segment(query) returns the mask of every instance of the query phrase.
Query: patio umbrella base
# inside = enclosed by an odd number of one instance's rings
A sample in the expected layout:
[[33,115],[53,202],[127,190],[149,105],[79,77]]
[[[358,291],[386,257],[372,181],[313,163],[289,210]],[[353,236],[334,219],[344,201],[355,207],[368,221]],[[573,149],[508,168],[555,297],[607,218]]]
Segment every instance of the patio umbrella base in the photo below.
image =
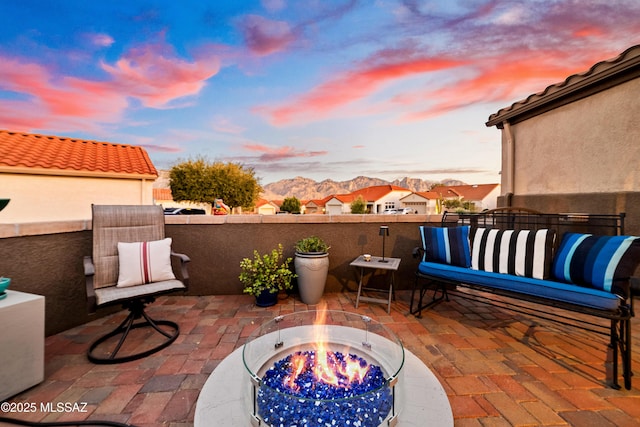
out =
[[[143,358],[159,351],[165,348],[175,341],[179,334],[179,327],[177,323],[165,320],[153,320],[144,310],[144,301],[134,301],[128,304],[130,312],[126,319],[115,329],[109,333],[97,339],[90,347],[87,353],[88,358],[92,363],[101,364],[114,364],[123,363]],[[157,345],[139,352],[129,353],[118,357],[118,355],[131,331],[142,328],[151,328],[150,332],[155,336],[159,334],[161,340]],[[119,337],[117,344],[109,343],[112,346],[101,345],[108,341],[116,341],[113,337]],[[137,323],[136,320],[142,318],[145,320]]]

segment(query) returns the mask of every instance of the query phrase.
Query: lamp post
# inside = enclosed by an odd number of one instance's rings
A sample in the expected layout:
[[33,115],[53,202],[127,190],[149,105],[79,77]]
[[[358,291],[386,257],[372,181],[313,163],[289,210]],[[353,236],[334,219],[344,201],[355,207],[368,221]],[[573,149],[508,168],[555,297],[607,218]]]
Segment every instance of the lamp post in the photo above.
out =
[[385,239],[389,234],[389,229],[387,225],[381,225],[379,231],[379,235],[382,236],[382,259],[378,262],[382,262],[385,263],[389,261],[385,259]]

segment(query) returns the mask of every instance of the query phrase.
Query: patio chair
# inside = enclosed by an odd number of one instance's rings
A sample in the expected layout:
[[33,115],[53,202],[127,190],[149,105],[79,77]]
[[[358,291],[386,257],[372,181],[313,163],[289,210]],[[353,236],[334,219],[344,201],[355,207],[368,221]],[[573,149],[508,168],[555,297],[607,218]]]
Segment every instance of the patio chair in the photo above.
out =
[[[156,296],[179,290],[186,291],[188,284],[188,272],[186,266],[190,260],[186,255],[174,253],[171,249],[171,239],[165,239],[163,210],[161,206],[147,205],[123,206],[92,205],[93,257],[84,257],[88,311],[93,314],[97,308],[119,304],[130,311],[128,316],[117,328],[93,342],[87,353],[89,360],[99,364],[121,363],[146,357],[170,345],[179,336],[179,326],[174,322],[166,320],[154,320],[145,311],[145,306],[153,302]],[[146,334],[140,349],[140,339],[130,339],[136,344],[127,346],[125,342],[131,331],[148,327],[135,335]],[[171,258],[179,260],[180,280],[174,275],[171,263]]]

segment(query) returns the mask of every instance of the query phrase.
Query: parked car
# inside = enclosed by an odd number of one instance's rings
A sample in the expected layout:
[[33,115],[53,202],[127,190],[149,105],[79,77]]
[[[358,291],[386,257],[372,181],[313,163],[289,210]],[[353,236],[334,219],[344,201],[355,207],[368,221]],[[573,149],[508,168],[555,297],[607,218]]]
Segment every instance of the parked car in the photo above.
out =
[[165,208],[164,210],[164,214],[167,215],[205,215],[206,213],[207,212],[203,209],[191,208]]
[[412,214],[416,212],[411,208],[403,208],[396,212],[399,214]]
[[383,212],[383,214],[396,214],[399,212],[395,209],[385,209]]

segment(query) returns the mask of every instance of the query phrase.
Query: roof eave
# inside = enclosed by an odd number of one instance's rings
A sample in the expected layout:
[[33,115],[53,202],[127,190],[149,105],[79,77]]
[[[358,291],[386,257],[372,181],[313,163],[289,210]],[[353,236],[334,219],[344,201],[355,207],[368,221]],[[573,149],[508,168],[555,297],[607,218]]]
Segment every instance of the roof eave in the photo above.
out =
[[93,171],[83,170],[56,169],[54,168],[39,168],[16,166],[18,167],[10,166],[0,165],[0,173],[35,175],[62,176],[87,177],[100,178],[127,179],[135,179],[139,180],[146,179],[157,179],[158,175],[156,174],[133,173]]

